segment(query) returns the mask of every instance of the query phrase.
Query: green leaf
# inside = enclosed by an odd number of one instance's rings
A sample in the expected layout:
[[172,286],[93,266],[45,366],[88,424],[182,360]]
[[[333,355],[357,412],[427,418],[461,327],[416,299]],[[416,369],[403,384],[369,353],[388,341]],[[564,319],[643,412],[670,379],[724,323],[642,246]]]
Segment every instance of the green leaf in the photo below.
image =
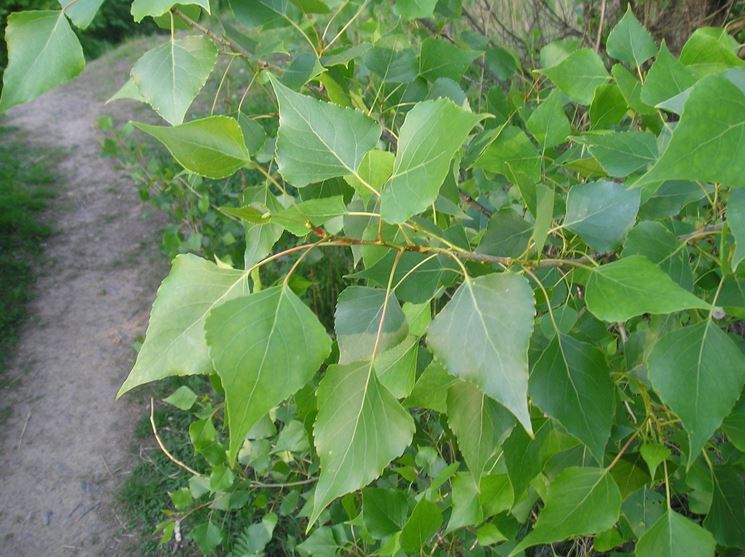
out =
[[220,528],[211,522],[203,523],[193,528],[190,533],[189,536],[199,548],[203,554],[208,555],[222,543],[224,534]]
[[448,389],[447,404],[448,423],[456,437],[459,449],[475,481],[479,481],[486,468],[487,463],[495,454],[514,426],[514,418],[503,407],[487,397],[475,386],[464,381],[460,381]]
[[445,77],[457,82],[480,53],[461,47],[439,38],[429,37],[422,42],[419,64],[419,75],[428,81],[432,82],[439,78]]
[[[386,307],[386,290],[360,286],[349,286],[338,297],[335,315],[335,327],[340,354],[339,359],[340,364],[363,361],[369,361],[372,356],[382,318],[383,324],[378,343],[378,352],[384,352],[398,344],[406,338],[408,329],[405,317],[394,295],[389,293]],[[385,315],[382,314],[385,306]]]
[[400,489],[376,488],[367,488],[362,491],[362,513],[365,526],[372,536],[378,539],[394,534],[402,529],[407,521],[409,509],[406,492]]
[[677,179],[716,182],[732,186],[745,185],[745,157],[738,156],[745,148],[745,135],[741,132],[745,124],[745,93],[728,79],[721,76],[710,76],[696,83],[685,105],[685,110],[674,130],[667,148],[654,166],[636,182],[635,186]]
[[731,263],[733,270],[737,270],[740,263],[745,257],[745,189],[732,189],[729,194],[726,212],[726,222],[735,239],[735,248]]
[[213,179],[220,179],[228,177],[247,164],[250,160],[241,128],[235,119],[224,116],[212,116],[171,127],[154,126],[142,123],[133,123],[134,126],[163,143],[178,163],[191,172]]
[[524,219],[515,211],[510,208],[506,208],[496,212],[491,216],[485,233],[478,247],[476,252],[491,255],[516,258],[522,255],[527,248],[533,231],[533,226]]
[[647,73],[640,96],[641,101],[650,106],[655,106],[677,95],[692,86],[696,80],[691,71],[672,55],[663,41],[653,65]]
[[[246,247],[244,257],[244,265],[247,270],[252,266],[271,253],[272,248],[282,235],[284,229],[281,225],[270,222],[263,222],[257,223],[245,222],[244,227]],[[275,197],[267,187],[261,186],[255,186],[244,189],[242,193],[243,202],[250,204],[256,202],[267,207],[270,212],[280,212],[282,207]]]
[[392,174],[395,157],[394,153],[374,149],[367,152],[360,165],[357,176],[345,176],[345,181],[352,186],[363,201],[369,200],[373,193],[368,187],[369,185],[374,190],[380,192]]
[[703,75],[723,72],[730,68],[745,66],[745,61],[738,57],[738,52],[741,46],[737,40],[729,34],[727,28],[703,27],[694,31],[682,48],[679,60],[698,75]]
[[486,50],[485,55],[485,59],[486,67],[499,79],[503,81],[507,81],[521,69],[521,65],[518,57],[511,51],[505,48],[499,47],[494,47]]
[[588,105],[592,102],[596,89],[610,78],[601,58],[593,49],[584,48],[572,52],[556,65],[539,70],[573,101],[583,105]]
[[713,495],[711,507],[703,523],[704,527],[712,533],[718,544],[727,547],[745,548],[745,506],[743,502],[743,495],[745,491],[745,486],[741,473],[733,467],[722,465],[716,465],[713,470]]
[[540,180],[542,159],[538,151],[525,133],[519,128],[512,126],[505,126],[501,131],[498,136],[483,152],[474,165],[493,173],[503,174],[511,182],[517,184],[524,199],[531,213],[535,210],[536,202],[536,183]]
[[403,223],[409,218],[429,207],[437,198],[441,186],[450,168],[450,161],[466,139],[470,131],[482,117],[459,107],[447,99],[438,99],[419,103],[408,113],[400,131],[400,137],[392,174],[388,182],[384,187],[381,199],[381,214],[387,222],[397,224]]
[[449,388],[458,383],[458,379],[449,374],[440,362],[433,360],[427,367],[418,379],[411,394],[404,402],[407,407],[416,408],[424,408],[433,410],[442,413],[447,413],[447,397]]
[[0,114],[13,106],[29,102],[43,93],[73,78],[83,71],[85,64],[83,51],[77,38],[62,11],[25,11],[12,13],[8,16],[5,34],[8,53],[8,64],[3,75],[3,86],[0,98]]
[[635,255],[623,258],[619,260],[593,269],[587,284],[586,299],[588,310],[601,320],[609,322],[625,321],[633,317],[647,313],[656,314],[666,314],[687,309],[710,309],[710,305],[679,286],[654,264],[644,257]]
[[622,256],[641,255],[655,263],[677,283],[690,292],[693,288],[693,275],[688,258],[688,252],[685,245],[662,224],[655,221],[644,221],[636,225],[628,234],[622,252]]
[[652,115],[656,114],[655,108],[643,102],[641,96],[642,85],[638,79],[633,75],[622,64],[617,64],[612,67],[611,72],[618,88],[626,101],[627,105],[641,115]]
[[607,83],[598,87],[589,110],[590,121],[592,130],[600,130],[614,127],[618,125],[624,117],[628,110],[628,106],[624,96],[619,87],[612,83]]
[[180,387],[169,396],[163,400],[167,403],[180,409],[185,411],[191,409],[197,399],[197,395],[188,387],[184,385]]
[[529,385],[531,399],[544,412],[559,422],[568,432],[586,445],[599,464],[603,463],[605,450],[609,437],[615,409],[614,386],[604,354],[595,346],[562,334],[557,333],[535,363],[531,372]]
[[269,219],[282,226],[294,235],[302,237],[308,234],[313,226],[322,226],[330,220],[346,214],[346,207],[342,195],[309,199],[273,213]]
[[[443,270],[443,266],[438,259],[421,253],[407,252],[401,255],[395,270],[392,283],[395,288],[396,297],[400,300],[415,303],[424,303],[431,299],[439,286]],[[349,276],[356,278],[364,278],[378,286],[385,287],[397,256],[396,252],[390,251],[369,268]]]
[[745,384],[745,358],[737,345],[713,322],[707,320],[674,331],[661,338],[653,347],[648,360],[649,377],[655,390],[666,405],[679,416],[688,435],[690,448],[688,459],[689,467],[699,454],[706,442],[720,426],[723,420],[732,410]]
[[624,15],[609,33],[606,44],[606,50],[611,57],[633,66],[638,67],[654,56],[657,50],[656,45],[651,35],[642,25],[634,15],[629,4]]
[[635,221],[640,203],[640,194],[638,190],[628,189],[622,185],[608,180],[576,185],[571,188],[567,197],[566,212],[563,226],[577,234],[591,247],[600,252],[609,251],[619,244]]
[[410,395],[414,387],[416,376],[416,371],[419,348],[418,338],[410,335],[407,339],[390,349],[379,354],[376,358],[374,368],[382,385],[386,387],[396,398],[401,399]]
[[300,17],[300,10],[289,0],[230,0],[230,4],[236,18],[240,23],[249,27],[271,27],[284,25],[288,25],[290,20],[294,21]]
[[523,428],[514,428],[509,438],[505,441],[503,454],[510,481],[516,501],[520,499],[532,480],[542,471],[546,458],[545,452],[543,449],[551,429],[548,424],[550,423],[547,419],[536,430],[534,439],[530,437]]
[[248,432],[269,410],[283,401],[307,383],[330,353],[331,341],[318,319],[286,285],[280,285],[230,301],[212,310],[205,325],[206,339],[214,367],[221,379],[226,399],[226,415],[230,429],[229,460],[233,461]]
[[452,510],[446,531],[451,532],[456,529],[475,525],[479,523],[483,520],[483,511],[479,499],[479,487],[471,473],[464,472],[460,472],[455,475],[451,481]]
[[423,497],[417,504],[402,531],[400,540],[402,549],[407,552],[412,553],[419,553],[432,536],[438,531],[443,521],[442,513],[436,505]]
[[87,28],[91,23],[103,2],[103,0],[77,0],[73,2],[70,0],[58,0],[58,2],[69,19],[73,22],[75,26],[82,30]]
[[681,555],[692,557],[714,557],[715,553],[716,543],[710,532],[701,527],[696,523],[669,508],[637,542],[635,554],[638,557],[677,557]]
[[211,13],[210,10],[209,0],[133,0],[131,8],[131,13],[135,22],[139,23],[146,16],[157,17],[166,14],[172,8],[178,4],[187,5],[198,5],[208,13]]
[[326,71],[315,54],[307,53],[303,53],[296,56],[285,69],[281,80],[284,85],[293,90],[298,91],[309,81]]
[[590,132],[574,138],[576,142],[587,145],[592,156],[598,161],[610,177],[623,178],[636,171],[646,167],[657,160],[658,156],[656,137],[648,132],[627,131],[623,132]]
[[415,428],[414,422],[409,414],[385,387],[380,384],[370,362],[358,362],[347,365],[333,365],[329,367],[318,388],[318,414],[314,428],[315,447],[320,458],[321,473],[315,492],[310,525],[315,522],[325,507],[337,497],[354,491],[368,484],[379,476],[387,465],[402,453],[411,442]]
[[173,125],[181,124],[187,111],[211,73],[217,59],[218,52],[212,40],[199,36],[188,36],[183,38],[171,40],[147,52],[136,62],[131,71],[131,76],[143,97],[166,121]]
[[533,251],[539,254],[543,252],[543,249],[553,222],[554,204],[555,193],[553,188],[544,184],[537,184],[536,188],[537,198],[537,204],[535,221],[531,238],[534,245]]
[[161,284],[153,305],[146,336],[133,368],[120,390],[117,397],[137,386],[173,375],[182,375],[206,373],[211,369],[207,346],[204,339],[204,322],[211,309],[230,299],[249,294],[247,275],[241,271],[221,267],[193,255],[179,255],[174,259],[171,271]]
[[376,145],[381,132],[380,126],[362,113],[318,100],[294,92],[273,78],[272,84],[279,103],[279,127],[276,149],[280,172],[284,178],[298,188],[330,178],[351,174],[355,175],[366,153]]
[[243,133],[244,140],[250,154],[257,154],[266,141],[266,133],[264,129],[256,120],[249,117],[242,112],[239,112],[237,118],[239,124]]
[[433,12],[438,0],[398,0],[395,5],[394,9],[403,19],[409,21],[421,18],[429,18],[433,16]]
[[435,318],[428,329],[427,341],[436,357],[445,363],[449,372],[478,386],[481,391],[504,406],[513,413],[528,432],[532,432],[527,405],[528,371],[527,350],[532,331],[535,306],[533,292],[525,278],[511,273],[496,273],[473,278],[467,277],[451,299]]
[[567,138],[571,130],[570,123],[564,111],[562,95],[558,90],[554,90],[533,112],[527,120],[526,125],[532,134],[541,146],[543,150],[563,143]]
[[301,543],[297,547],[299,553],[304,556],[311,557],[336,557],[338,552],[338,543],[334,536],[334,531],[329,527],[322,527],[317,529]]
[[671,456],[671,450],[664,446],[664,445],[652,443],[643,443],[640,448],[640,454],[647,465],[649,469],[650,476],[653,480],[658,466]]
[[532,531],[511,551],[511,556],[531,546],[561,541],[571,537],[593,535],[611,528],[620,517],[621,495],[615,482],[606,469],[572,467],[565,470],[550,484],[544,500],[545,504]]
[[417,59],[414,50],[410,48],[397,51],[392,49],[379,46],[375,46],[366,53],[364,60],[365,65],[368,69],[382,78],[385,83],[407,83],[415,80],[418,72]]

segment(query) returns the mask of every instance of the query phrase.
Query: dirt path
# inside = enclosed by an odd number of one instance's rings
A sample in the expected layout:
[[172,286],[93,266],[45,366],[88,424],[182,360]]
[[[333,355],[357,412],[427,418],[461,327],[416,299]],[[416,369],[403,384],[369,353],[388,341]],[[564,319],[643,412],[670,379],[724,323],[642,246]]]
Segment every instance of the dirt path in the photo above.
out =
[[11,110],[5,123],[25,131],[31,141],[68,150],[59,167],[59,193],[48,216],[56,232],[45,248],[45,263],[36,287],[37,292],[6,382],[12,384],[1,391],[2,406],[11,406],[13,414],[2,426],[0,448],[0,556],[7,557],[82,555],[122,555],[123,541],[114,535],[123,527],[112,506],[112,494],[134,462],[130,449],[134,424],[144,411],[142,403],[126,400],[115,402],[114,396],[132,364],[132,341],[144,332],[149,306],[167,265],[158,252],[160,219],[140,201],[130,181],[113,169],[111,161],[100,159],[95,127],[99,115],[114,112],[120,121],[131,116],[132,105],[105,107],[101,100],[127,77],[131,54],[114,53],[90,65],[81,79],[41,97],[31,104]]

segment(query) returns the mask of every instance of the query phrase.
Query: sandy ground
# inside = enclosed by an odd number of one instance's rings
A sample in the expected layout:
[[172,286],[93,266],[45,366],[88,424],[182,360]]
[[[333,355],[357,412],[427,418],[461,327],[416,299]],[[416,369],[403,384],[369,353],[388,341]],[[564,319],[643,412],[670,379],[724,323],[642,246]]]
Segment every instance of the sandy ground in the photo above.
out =
[[12,415],[0,430],[0,557],[126,555],[127,536],[113,504],[113,494],[135,462],[131,447],[134,424],[145,411],[143,403],[131,399],[113,400],[133,361],[132,341],[144,332],[149,309],[158,283],[167,271],[167,264],[158,251],[160,217],[140,201],[132,184],[100,155],[95,122],[101,114],[112,114],[119,122],[132,116],[133,106],[125,104],[106,106],[101,102],[127,78],[132,53],[113,53],[89,65],[83,77],[9,113],[4,123],[24,130],[32,142],[67,150],[58,168],[58,195],[47,216],[56,233],[47,244],[30,316],[22,332],[15,359],[0,391],[1,407],[12,407]]

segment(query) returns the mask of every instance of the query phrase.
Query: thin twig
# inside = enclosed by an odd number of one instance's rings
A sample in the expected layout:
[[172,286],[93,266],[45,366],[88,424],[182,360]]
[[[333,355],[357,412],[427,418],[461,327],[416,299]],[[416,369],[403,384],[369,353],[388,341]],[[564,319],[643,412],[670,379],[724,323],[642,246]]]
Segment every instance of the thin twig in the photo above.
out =
[[179,460],[175,458],[165,446],[157,433],[154,417],[154,401],[152,397],[150,399],[150,421],[152,430],[157,443],[161,450],[169,460],[170,460],[175,464],[195,476],[201,476],[201,474]]
[[603,27],[604,27],[606,11],[606,0],[602,0],[601,5],[601,11],[599,24],[598,31],[595,44],[595,50],[599,52],[600,50],[600,46],[602,39]]

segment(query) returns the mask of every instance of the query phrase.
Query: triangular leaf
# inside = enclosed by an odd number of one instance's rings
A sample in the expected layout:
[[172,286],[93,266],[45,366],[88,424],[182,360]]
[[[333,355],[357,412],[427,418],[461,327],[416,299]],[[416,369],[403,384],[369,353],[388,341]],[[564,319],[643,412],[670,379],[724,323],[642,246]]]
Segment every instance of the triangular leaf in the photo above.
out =
[[587,284],[586,301],[589,311],[602,320],[610,322],[624,321],[644,313],[665,314],[688,309],[710,309],[710,305],[679,286],[654,264],[644,257],[633,255],[593,269]]
[[246,272],[223,268],[193,255],[179,255],[174,259],[171,271],[159,288],[152,310],[145,340],[138,354],[135,365],[117,395],[121,395],[139,385],[169,376],[206,373],[211,369],[207,346],[204,339],[204,322],[211,309],[235,297],[248,295],[249,291]]
[[70,20],[80,29],[85,29],[90,25],[104,0],[57,0]]
[[649,356],[648,365],[650,380],[663,401],[679,416],[689,436],[690,446],[688,466],[694,461],[707,441],[720,426],[723,420],[732,410],[745,384],[745,357],[735,343],[712,321],[707,321],[676,330],[663,337],[656,343]]
[[276,151],[280,170],[283,177],[296,187],[301,187],[330,178],[352,174],[357,176],[357,171],[366,153],[376,145],[381,133],[381,126],[360,112],[323,102],[295,92],[273,79],[272,84],[279,103],[280,111]]
[[269,410],[283,401],[307,383],[329,354],[331,349],[331,340],[317,318],[286,285],[280,285],[225,303],[210,312],[205,325],[206,338],[210,357],[225,389],[227,418],[230,429],[229,458],[234,459],[248,432]]
[[637,67],[655,55],[657,48],[651,35],[642,25],[634,15],[629,4],[624,15],[608,35],[606,46],[606,50],[611,57]]
[[721,76],[710,76],[697,83],[685,104],[685,110],[674,130],[667,148],[654,166],[636,182],[635,186],[678,179],[717,182],[732,186],[745,186],[745,157],[740,156],[745,148],[745,135],[742,130],[745,126],[745,93],[728,79]]
[[563,334],[557,334],[535,363],[530,376],[530,395],[535,404],[547,414],[557,420],[567,431],[585,444],[598,462],[602,464],[606,445],[609,438],[615,407],[614,387],[606,359],[601,351],[591,344],[581,342]]
[[188,109],[204,85],[212,70],[217,59],[218,52],[212,40],[199,36],[189,36],[178,39],[173,39],[147,52],[136,62],[131,71],[131,76],[143,97],[166,121],[173,125],[181,124]]
[[589,105],[592,101],[596,89],[608,80],[609,76],[601,58],[593,49],[583,48],[573,52],[556,65],[539,70],[573,101],[583,105]]
[[8,53],[8,65],[3,74],[3,86],[0,98],[0,113],[13,106],[28,102],[45,92],[77,76],[85,66],[83,51],[77,37],[70,27],[67,19],[61,11],[26,11],[9,14],[5,34]]
[[506,409],[489,398],[474,385],[464,381],[460,381],[448,390],[447,404],[448,424],[455,434],[459,448],[474,479],[478,482],[485,470],[486,465],[514,426],[514,419]]
[[310,524],[315,522],[325,507],[337,497],[361,488],[377,478],[391,461],[402,454],[411,441],[415,428],[413,419],[387,389],[380,384],[370,362],[358,362],[346,365],[333,365],[329,367],[318,389],[318,415],[314,428],[315,447],[320,458],[321,475],[316,487]]
[[544,501],[545,505],[533,529],[511,552],[512,556],[529,547],[540,544],[546,544],[564,540],[571,537],[591,535],[610,529],[620,517],[621,496],[617,486],[608,470],[599,468],[583,468],[573,467],[565,470],[550,484]]
[[213,179],[220,179],[230,176],[248,163],[250,159],[241,128],[235,119],[224,116],[212,116],[171,127],[154,126],[142,123],[133,123],[136,127],[163,143],[179,164],[191,172]]
[[510,273],[484,275],[474,279],[467,277],[441,312],[435,318],[428,329],[427,341],[436,357],[445,363],[449,372],[475,384],[483,392],[504,406],[513,413],[528,432],[532,432],[527,405],[528,371],[527,350],[532,331],[535,306],[533,292],[525,278]]
[[381,202],[381,214],[387,222],[399,224],[430,206],[436,199],[450,166],[451,159],[466,139],[470,131],[482,117],[459,107],[447,99],[439,99],[419,103],[408,113],[400,131],[400,137],[392,174],[388,182],[384,187]]
[[606,180],[597,182],[576,185],[571,188],[567,197],[565,218],[563,226],[579,235],[589,246],[600,252],[611,250],[619,244],[627,232],[634,224],[640,203],[640,194],[638,190],[630,189],[611,181]]
[[669,508],[644,534],[637,543],[634,554],[638,557],[677,557],[683,555],[690,557],[715,557],[716,542],[709,532],[691,520]]

